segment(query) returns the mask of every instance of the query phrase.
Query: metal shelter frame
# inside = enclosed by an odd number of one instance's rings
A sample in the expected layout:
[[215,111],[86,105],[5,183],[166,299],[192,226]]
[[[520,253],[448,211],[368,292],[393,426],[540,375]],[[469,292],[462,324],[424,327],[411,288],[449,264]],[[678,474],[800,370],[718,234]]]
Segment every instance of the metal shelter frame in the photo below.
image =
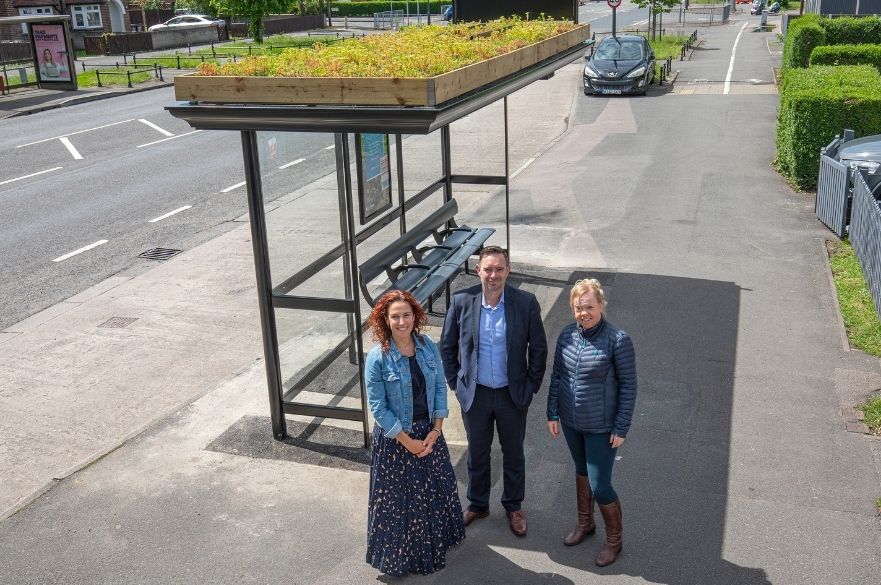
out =
[[[285,414],[358,421],[363,422],[364,446],[369,446],[369,415],[365,392],[363,332],[366,325],[362,317],[357,246],[384,227],[398,219],[401,235],[407,230],[406,213],[421,201],[442,189],[444,202],[451,200],[454,183],[465,184],[503,185],[505,189],[505,239],[510,251],[508,115],[507,96],[537,80],[550,78],[556,70],[581,57],[585,47],[578,45],[523,70],[438,106],[428,107],[322,106],[287,106],[189,103],[183,102],[166,109],[197,129],[238,130],[241,134],[265,363],[274,438],[281,440],[287,436]],[[268,241],[256,132],[266,130],[301,132],[333,132],[335,136],[336,167],[341,243],[273,288],[270,274]],[[372,224],[356,232],[349,145],[349,133],[382,133],[396,136],[397,176],[397,205]],[[277,308],[328,312],[347,315],[348,336],[299,375],[289,390],[285,392],[281,372],[275,314]],[[504,126],[505,172],[503,176],[453,174],[451,165],[449,124],[500,99],[504,100]],[[291,399],[348,349],[350,363],[357,363],[362,408],[301,403]],[[442,164],[442,175],[409,199],[404,199],[402,134],[428,134],[440,129]],[[341,258],[343,262],[345,298],[303,296],[288,293]]]

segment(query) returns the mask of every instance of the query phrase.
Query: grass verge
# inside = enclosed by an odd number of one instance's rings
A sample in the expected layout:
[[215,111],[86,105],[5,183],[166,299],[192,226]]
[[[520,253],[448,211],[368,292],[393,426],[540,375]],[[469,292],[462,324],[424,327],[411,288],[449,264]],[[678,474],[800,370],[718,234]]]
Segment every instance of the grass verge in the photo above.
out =
[[[125,74],[125,69],[101,69],[101,84],[105,87],[114,87],[127,86],[128,82],[128,78]],[[97,87],[97,76],[94,69],[77,74],[77,84],[79,88],[93,87]],[[139,72],[131,74],[132,85],[145,82],[153,78],[152,72]]]
[[649,42],[655,53],[656,60],[659,61],[665,60],[669,57],[674,57],[678,58],[680,56],[682,47],[689,37],[683,35],[681,36],[668,36]]
[[[864,414],[864,419],[863,421],[873,434],[881,435],[881,397],[874,397],[864,404],[858,407]],[[881,499],[879,499],[879,504],[881,504]]]
[[853,346],[871,355],[881,357],[881,325],[861,269],[850,243],[846,240],[841,242],[828,242],[829,258],[848,339]]

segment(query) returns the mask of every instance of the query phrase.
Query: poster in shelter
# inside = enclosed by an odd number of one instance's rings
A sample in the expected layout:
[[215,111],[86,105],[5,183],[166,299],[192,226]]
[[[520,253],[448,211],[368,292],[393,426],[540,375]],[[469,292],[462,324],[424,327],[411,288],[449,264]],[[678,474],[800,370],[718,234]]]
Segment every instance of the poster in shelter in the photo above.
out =
[[361,224],[365,224],[384,211],[390,208],[392,203],[391,192],[391,178],[389,138],[387,134],[357,134],[356,139],[356,146],[358,165],[358,176],[360,219]]
[[33,24],[32,32],[40,82],[71,82],[71,73],[68,67],[69,62],[66,42],[63,25],[57,24]]

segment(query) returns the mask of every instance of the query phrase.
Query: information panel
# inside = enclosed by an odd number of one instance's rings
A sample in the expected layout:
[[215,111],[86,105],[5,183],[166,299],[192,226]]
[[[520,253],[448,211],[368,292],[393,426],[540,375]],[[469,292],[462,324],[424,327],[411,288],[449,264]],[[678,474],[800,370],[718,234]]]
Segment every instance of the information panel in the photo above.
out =
[[356,134],[356,153],[358,172],[358,184],[360,219],[362,226],[392,206],[391,187],[391,178],[389,138],[387,134]]

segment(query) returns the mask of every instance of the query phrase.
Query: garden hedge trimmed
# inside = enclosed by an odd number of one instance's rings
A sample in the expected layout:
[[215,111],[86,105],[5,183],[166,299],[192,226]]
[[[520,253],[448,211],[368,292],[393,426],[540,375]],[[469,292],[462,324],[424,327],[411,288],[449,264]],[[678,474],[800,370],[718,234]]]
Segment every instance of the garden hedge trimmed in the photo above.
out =
[[[333,2],[333,8],[338,10],[333,12],[333,16],[343,17],[347,16],[354,17],[371,17],[378,12],[386,12],[390,10],[398,10],[405,11],[408,5],[405,1],[399,0],[394,1],[369,1]],[[452,0],[433,0],[430,2],[422,0],[419,4],[419,9],[422,14],[426,14],[428,10],[428,6],[430,3],[430,10],[433,16],[440,15],[441,11],[441,7],[452,4]],[[416,13],[416,5],[415,0],[409,2],[409,8],[414,16]]]
[[852,128],[858,136],[881,133],[881,76],[874,67],[867,65],[853,66],[821,66],[804,69],[793,68],[785,72],[780,90],[780,107],[777,126],[777,168],[800,189],[816,188],[819,170],[819,150],[846,128]]
[[791,22],[788,26],[782,59],[782,66],[784,70],[792,68],[804,68],[808,66],[811,54],[815,47],[827,44],[825,32],[820,22],[820,17],[815,14],[806,14]]
[[881,44],[881,18],[868,17],[845,17],[829,19],[830,18],[821,19],[821,25],[825,31],[827,44],[831,45],[852,44]]
[[841,45],[826,45],[815,47],[810,56],[810,67],[826,65],[834,66],[853,65],[873,65],[881,74],[881,44],[868,44],[852,45],[845,44]]

